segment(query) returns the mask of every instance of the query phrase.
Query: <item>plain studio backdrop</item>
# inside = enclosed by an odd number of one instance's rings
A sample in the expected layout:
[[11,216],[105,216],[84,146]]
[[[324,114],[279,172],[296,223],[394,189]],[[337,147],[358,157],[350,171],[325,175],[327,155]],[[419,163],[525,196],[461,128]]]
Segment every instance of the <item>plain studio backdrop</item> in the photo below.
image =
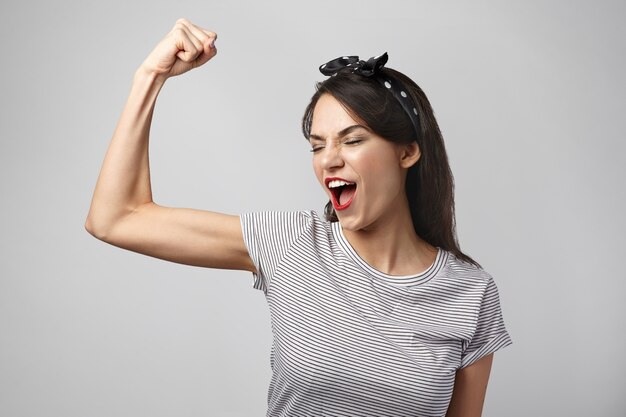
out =
[[96,240],[85,231],[84,224],[103,157],[128,94],[135,69],[181,16],[218,33],[218,56],[201,68],[169,80],[158,97],[150,139],[150,159],[154,201],[164,206],[196,208],[235,214],[251,211],[322,209],[327,198],[313,175],[310,152],[300,130],[300,119],[317,82],[326,78],[317,71],[320,64],[341,55],[373,56],[388,51],[388,66],[405,72],[425,90],[439,120],[455,178],[457,231],[461,248],[493,275],[499,288],[504,320],[515,344],[496,353],[483,416],[622,416],[626,405],[624,279],[626,146],[625,141],[626,7],[624,1],[245,1],[142,1],[1,2],[0,30],[3,56],[0,83],[1,186],[0,249],[0,415],[9,417],[58,416],[263,416],[266,410],[271,334],[268,310],[262,292],[253,289],[251,273],[191,267],[133,253]]

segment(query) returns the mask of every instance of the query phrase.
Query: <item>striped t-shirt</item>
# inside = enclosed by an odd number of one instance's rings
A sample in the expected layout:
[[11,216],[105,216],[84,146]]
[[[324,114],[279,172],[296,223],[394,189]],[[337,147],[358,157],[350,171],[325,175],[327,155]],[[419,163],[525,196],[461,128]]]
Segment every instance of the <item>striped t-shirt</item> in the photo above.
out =
[[456,371],[495,351],[512,343],[503,322],[496,284],[487,272],[455,257],[453,253],[439,248],[434,263],[419,275],[393,276],[380,272],[366,263],[351,246],[343,234],[340,223],[323,220],[313,211],[244,213],[240,217],[245,244],[258,272],[254,274],[254,288],[263,290],[269,306],[273,336],[270,358],[272,376],[269,387],[267,416],[444,416],[450,402]]

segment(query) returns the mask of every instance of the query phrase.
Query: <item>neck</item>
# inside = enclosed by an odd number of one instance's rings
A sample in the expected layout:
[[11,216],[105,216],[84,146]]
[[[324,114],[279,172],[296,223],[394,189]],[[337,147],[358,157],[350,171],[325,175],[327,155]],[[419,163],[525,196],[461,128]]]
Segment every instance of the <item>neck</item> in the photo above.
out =
[[360,257],[371,266],[384,273],[391,275],[415,275],[424,271],[433,264],[437,254],[437,248],[420,238],[415,231],[413,226],[408,203],[399,206],[403,208],[398,212],[380,219],[374,224],[364,229],[355,231],[343,230],[343,234]]

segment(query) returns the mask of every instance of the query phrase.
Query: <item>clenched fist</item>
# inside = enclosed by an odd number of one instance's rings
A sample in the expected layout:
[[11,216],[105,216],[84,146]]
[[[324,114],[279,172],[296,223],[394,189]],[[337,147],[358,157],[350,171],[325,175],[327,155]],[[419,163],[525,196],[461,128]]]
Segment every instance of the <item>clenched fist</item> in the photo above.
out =
[[217,50],[214,44],[218,34],[199,27],[187,20],[182,18],[177,20],[173,28],[160,42],[141,65],[144,70],[160,77],[167,78],[181,74],[204,64],[217,54]]

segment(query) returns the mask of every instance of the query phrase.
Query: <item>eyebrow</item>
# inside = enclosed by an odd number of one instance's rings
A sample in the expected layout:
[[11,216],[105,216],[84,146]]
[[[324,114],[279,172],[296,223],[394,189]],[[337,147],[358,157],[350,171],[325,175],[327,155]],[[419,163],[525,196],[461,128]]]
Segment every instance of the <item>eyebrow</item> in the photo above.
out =
[[[356,124],[347,127],[338,132],[337,137],[342,137],[347,135],[358,129],[364,129],[369,131],[369,129],[362,125]],[[325,140],[322,136],[315,134],[310,134],[309,136],[309,140],[313,139],[321,141],[325,141]]]

